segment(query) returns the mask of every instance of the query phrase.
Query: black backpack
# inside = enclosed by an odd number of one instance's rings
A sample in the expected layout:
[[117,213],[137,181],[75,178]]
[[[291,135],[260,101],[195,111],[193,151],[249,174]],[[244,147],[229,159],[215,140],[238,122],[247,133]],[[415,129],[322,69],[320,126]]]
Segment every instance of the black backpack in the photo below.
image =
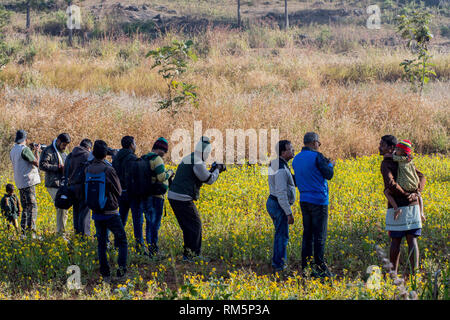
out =
[[152,178],[156,176],[155,172],[151,170],[150,161],[154,159],[158,155],[145,155],[138,159],[134,161],[129,162],[130,166],[129,176],[128,193],[129,197],[136,199],[143,199],[149,196],[154,195],[162,195],[168,190],[163,185],[163,184],[157,181],[154,183]]

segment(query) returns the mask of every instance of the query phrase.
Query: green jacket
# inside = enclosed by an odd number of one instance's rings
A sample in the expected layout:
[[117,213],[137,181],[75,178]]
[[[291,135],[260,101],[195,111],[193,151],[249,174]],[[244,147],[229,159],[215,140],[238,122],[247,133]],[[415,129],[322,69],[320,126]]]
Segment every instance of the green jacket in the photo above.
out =
[[12,218],[17,219],[20,214],[20,209],[19,200],[15,194],[13,194],[10,196],[6,194],[3,197],[0,202],[1,210],[4,216],[8,218]]

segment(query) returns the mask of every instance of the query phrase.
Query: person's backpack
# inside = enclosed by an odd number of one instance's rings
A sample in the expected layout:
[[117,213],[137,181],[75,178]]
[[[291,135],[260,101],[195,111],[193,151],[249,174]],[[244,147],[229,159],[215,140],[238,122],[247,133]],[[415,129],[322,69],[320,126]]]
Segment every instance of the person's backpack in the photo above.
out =
[[151,155],[145,155],[138,159],[134,161],[130,162],[129,180],[128,189],[128,193],[131,198],[138,199],[142,199],[152,195],[163,195],[167,190],[161,182],[157,181],[155,183],[153,178],[157,176],[153,170],[151,170],[150,161],[157,157],[158,155],[155,154]]
[[107,201],[106,192],[106,172],[105,174],[107,168],[105,167],[104,171],[97,174],[89,173],[89,171],[86,171],[85,176],[85,202],[88,207],[92,210],[98,212],[103,210],[105,206]]
[[146,156],[144,156],[139,158],[134,161],[129,161],[129,174],[128,193],[129,197],[136,199],[142,199],[150,195],[151,180],[151,173],[150,164]]

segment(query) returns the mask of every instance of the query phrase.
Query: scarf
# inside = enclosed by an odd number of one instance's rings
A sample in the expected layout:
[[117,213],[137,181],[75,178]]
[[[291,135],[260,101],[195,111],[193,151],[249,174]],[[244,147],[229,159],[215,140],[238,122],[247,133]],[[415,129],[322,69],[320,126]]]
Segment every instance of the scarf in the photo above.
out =
[[61,155],[56,146],[56,140],[58,139],[54,139],[52,144],[57,154],[59,163],[60,165],[64,165],[64,163],[62,159]]

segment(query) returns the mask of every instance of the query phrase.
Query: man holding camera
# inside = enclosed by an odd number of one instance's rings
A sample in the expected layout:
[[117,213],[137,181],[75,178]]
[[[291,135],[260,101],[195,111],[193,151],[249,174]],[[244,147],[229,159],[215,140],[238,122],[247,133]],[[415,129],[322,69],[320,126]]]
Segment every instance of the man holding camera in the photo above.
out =
[[198,200],[201,186],[205,183],[211,185],[216,181],[220,173],[226,170],[225,165],[221,164],[213,165],[210,171],[207,170],[205,161],[209,156],[211,149],[210,138],[203,136],[196,146],[194,152],[183,158],[177,169],[175,177],[169,188],[168,199],[180,226],[183,232],[184,244],[184,251],[183,260],[192,262],[194,257],[206,260],[200,256],[202,236],[202,231],[201,220],[197,209],[193,201]]
[[10,157],[13,166],[15,183],[19,190],[22,208],[21,228],[24,235],[26,230],[31,230],[33,238],[36,238],[36,224],[38,209],[37,204],[35,186],[41,182],[38,169],[39,165],[39,151],[41,147],[39,144],[33,145],[33,149],[30,149],[27,145],[27,133],[23,130],[19,130],[16,132],[15,143],[10,153]]
[[[45,172],[45,185],[53,201],[55,200],[56,194],[64,179],[64,164],[67,155],[64,151],[71,140],[69,134],[65,133],[61,133],[47,148],[43,150],[39,163],[39,169]],[[56,208],[56,228],[57,234],[65,238],[65,226],[67,219],[67,210]]]

